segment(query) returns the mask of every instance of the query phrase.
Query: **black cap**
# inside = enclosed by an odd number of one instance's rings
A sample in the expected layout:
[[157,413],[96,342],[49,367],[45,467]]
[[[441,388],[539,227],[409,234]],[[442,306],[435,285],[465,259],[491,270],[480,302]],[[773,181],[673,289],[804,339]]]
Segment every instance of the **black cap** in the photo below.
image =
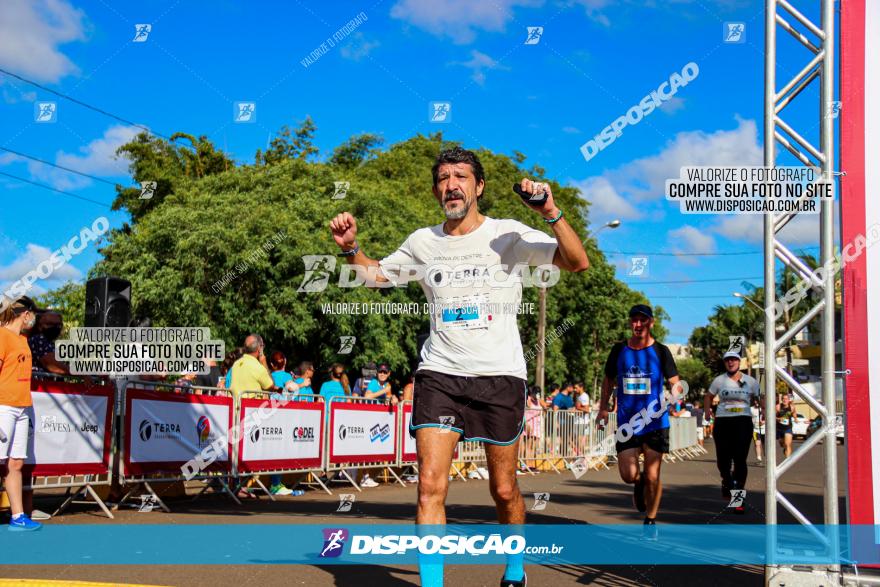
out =
[[638,314],[643,314],[649,318],[653,318],[653,314],[652,310],[648,305],[640,304],[636,304],[630,309],[629,313],[629,317],[631,318]]
[[390,368],[388,364],[384,363],[381,363],[378,367],[378,371],[386,371],[390,372]]
[[364,369],[375,370],[377,369],[376,363],[372,361],[369,361],[364,367]]

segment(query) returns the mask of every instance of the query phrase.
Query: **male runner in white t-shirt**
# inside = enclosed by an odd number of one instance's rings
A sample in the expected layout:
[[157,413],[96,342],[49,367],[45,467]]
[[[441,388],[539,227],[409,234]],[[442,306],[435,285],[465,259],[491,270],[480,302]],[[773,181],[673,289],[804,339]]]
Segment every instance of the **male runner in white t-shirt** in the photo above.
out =
[[[454,447],[460,439],[484,442],[490,478],[490,488],[500,523],[518,525],[525,523],[525,506],[516,481],[518,440],[523,428],[527,373],[514,309],[520,305],[523,279],[528,266],[553,266],[570,271],[585,271],[590,264],[580,239],[555,204],[549,186],[523,178],[519,189],[532,195],[545,191],[548,198],[541,206],[530,206],[550,225],[556,238],[514,220],[488,218],[480,213],[478,203],[485,186],[483,167],[474,153],[457,147],[440,153],[432,169],[434,194],[446,217],[445,223],[412,232],[398,250],[379,262],[366,256],[357,245],[357,224],[351,213],[340,213],[330,223],[331,233],[350,264],[373,270],[375,281],[399,285],[418,279],[432,308],[430,337],[424,345],[414,384],[414,403],[410,430],[416,434],[419,472],[417,524],[445,525],[445,501]],[[516,587],[526,585],[521,555],[509,557],[501,585]],[[422,586],[442,585],[442,565],[421,566]]]

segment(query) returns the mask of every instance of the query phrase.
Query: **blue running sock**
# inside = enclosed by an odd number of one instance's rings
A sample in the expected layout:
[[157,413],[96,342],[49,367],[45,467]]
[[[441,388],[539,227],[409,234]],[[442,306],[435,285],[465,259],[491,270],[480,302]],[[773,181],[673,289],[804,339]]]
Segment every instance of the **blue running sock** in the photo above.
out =
[[503,577],[504,580],[517,581],[521,581],[524,576],[524,566],[523,568],[524,555],[522,552],[517,554],[511,554],[507,556],[507,563]]
[[419,554],[419,570],[422,587],[443,587],[443,555],[436,554],[426,555]]
[[[515,581],[521,581],[524,576],[524,570],[523,566],[524,560],[524,552],[519,552],[518,554],[507,554],[507,561],[503,578],[504,580]],[[506,539],[512,537],[518,537],[525,541],[524,534],[524,529],[523,525],[514,525],[512,524],[505,527],[504,535]]]

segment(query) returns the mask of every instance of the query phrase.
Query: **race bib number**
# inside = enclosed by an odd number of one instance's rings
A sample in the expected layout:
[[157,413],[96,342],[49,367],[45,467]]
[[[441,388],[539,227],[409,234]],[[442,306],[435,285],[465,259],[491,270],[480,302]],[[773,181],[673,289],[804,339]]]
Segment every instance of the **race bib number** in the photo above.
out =
[[740,401],[733,401],[727,403],[726,408],[728,412],[733,413],[744,413],[748,408],[748,404],[744,402]]
[[487,308],[488,304],[488,295],[475,295],[458,298],[447,298],[439,302],[440,309],[437,322],[437,331],[467,330],[481,328],[488,328]]
[[623,393],[626,395],[651,395],[651,381],[649,377],[623,377]]

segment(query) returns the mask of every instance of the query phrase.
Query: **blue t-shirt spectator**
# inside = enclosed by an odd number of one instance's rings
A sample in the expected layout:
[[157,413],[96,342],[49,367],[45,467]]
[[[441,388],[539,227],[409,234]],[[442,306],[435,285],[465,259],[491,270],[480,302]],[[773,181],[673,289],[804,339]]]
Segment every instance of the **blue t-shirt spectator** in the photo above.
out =
[[[314,394],[311,385],[305,387],[302,385],[305,381],[304,377],[299,377],[294,380],[294,382],[301,387],[298,393],[310,395]],[[301,401],[313,401],[313,399],[309,397],[302,397],[297,399]]]
[[227,390],[231,388],[232,369],[230,368],[227,372],[227,373],[225,377],[225,387]]
[[574,400],[570,395],[559,393],[554,397],[553,401],[553,405],[557,407],[560,410],[568,410],[574,408]]
[[330,409],[329,401],[332,397],[345,396],[345,391],[342,383],[331,379],[323,383],[320,389],[320,395],[324,398],[325,404],[325,418],[329,421]]
[[285,390],[285,386],[288,382],[293,380],[292,375],[288,372],[281,370],[271,372],[271,375],[274,385],[282,390],[282,393],[277,393],[272,395],[273,398],[278,399],[286,395],[290,395]]
[[346,396],[345,392],[341,382],[333,380],[328,380],[322,384],[320,391],[320,395],[327,401],[336,396]]

